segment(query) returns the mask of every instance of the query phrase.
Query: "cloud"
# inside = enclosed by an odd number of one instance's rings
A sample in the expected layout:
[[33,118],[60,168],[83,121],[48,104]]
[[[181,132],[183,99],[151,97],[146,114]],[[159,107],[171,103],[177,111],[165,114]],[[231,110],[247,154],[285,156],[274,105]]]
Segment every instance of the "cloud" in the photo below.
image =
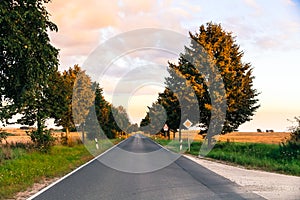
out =
[[51,20],[58,25],[59,31],[58,33],[51,33],[51,40],[54,45],[60,49],[60,60],[62,70],[66,66],[73,65],[72,60],[79,60],[73,58],[86,56],[100,44],[106,40],[118,34],[123,32],[140,28],[152,27],[163,28],[185,32],[181,26],[180,21],[185,18],[190,17],[188,12],[182,8],[172,6],[173,2],[169,0],[158,2],[150,0],[143,1],[123,0],[102,1],[96,0],[91,0],[87,2],[84,0],[68,0],[64,1],[54,1],[51,3],[47,4],[47,8],[51,15]]
[[98,29],[99,27],[103,27],[111,25],[116,24],[117,18],[115,14],[118,9],[117,0],[106,1],[92,0],[88,1],[82,0],[67,0],[63,1],[53,1],[46,5],[49,11],[52,15],[51,20],[58,24],[58,25],[64,32],[70,28],[74,29],[80,29],[77,31],[81,31],[83,29]]
[[258,4],[256,0],[244,0],[246,5],[247,5],[253,9],[254,9],[253,17],[254,16],[261,16],[263,12],[263,10],[261,6],[261,5]]
[[147,12],[151,11],[154,5],[153,0],[134,1],[132,1],[134,0],[121,0],[120,2],[121,6],[121,10],[125,11],[127,13],[132,13],[134,14],[143,12]]
[[117,24],[117,18],[114,14],[118,8],[117,1],[104,1],[92,0],[88,1],[82,0],[66,0],[64,1],[53,1],[46,5],[51,16],[50,20],[57,24],[59,29],[58,33],[51,33],[51,41],[56,47],[60,49],[60,60],[63,69],[67,66],[75,64],[73,58],[78,56],[87,55],[99,44],[99,28]]
[[[290,1],[264,1],[244,0],[244,5],[242,10],[237,9],[227,16],[223,16],[223,25],[227,31],[232,31],[234,36],[236,34],[238,43],[244,48],[246,48],[250,51],[254,52],[275,51],[295,50],[300,48],[300,43],[298,39],[300,33],[299,14],[298,16],[299,8],[293,3],[287,3]],[[252,9],[256,13],[261,13],[259,14],[253,15]]]

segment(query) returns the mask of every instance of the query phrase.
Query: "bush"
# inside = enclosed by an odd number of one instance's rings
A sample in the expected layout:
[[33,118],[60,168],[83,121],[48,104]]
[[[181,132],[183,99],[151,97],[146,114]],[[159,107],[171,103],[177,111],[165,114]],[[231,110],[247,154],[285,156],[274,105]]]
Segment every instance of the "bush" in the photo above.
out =
[[20,129],[23,130],[29,130],[31,128],[27,126],[21,126]]
[[0,143],[2,143],[2,140],[5,140],[6,142],[7,136],[11,135],[5,131],[1,131],[0,129]]
[[289,128],[291,132],[291,136],[289,140],[289,142],[295,143],[299,145],[300,145],[300,118],[298,117],[293,118],[295,119],[294,123],[298,124],[295,126],[293,126]]
[[298,117],[293,118],[295,119],[294,123],[296,123],[296,125],[289,128],[289,129],[291,132],[290,138],[285,142],[281,143],[280,148],[280,154],[282,159],[287,160],[292,160],[299,159],[300,161],[300,118]]
[[2,162],[2,160],[8,160],[12,158],[12,149],[10,147],[6,146],[4,147],[2,147],[0,153],[0,162]]
[[35,145],[35,149],[36,148],[42,152],[49,152],[51,147],[52,145],[53,147],[55,139],[52,135],[51,131],[49,130],[42,130],[42,133],[41,133],[37,130],[32,130],[31,132],[27,132],[27,133],[30,137],[32,141]]

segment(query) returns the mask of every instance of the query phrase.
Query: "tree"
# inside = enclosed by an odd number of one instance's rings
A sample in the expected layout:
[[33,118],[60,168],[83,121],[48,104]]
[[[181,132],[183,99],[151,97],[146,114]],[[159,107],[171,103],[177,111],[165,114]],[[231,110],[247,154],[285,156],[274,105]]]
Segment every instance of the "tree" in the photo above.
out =
[[127,129],[128,133],[131,133],[139,131],[139,127],[137,123],[133,124],[131,124],[128,129],[128,131]]
[[92,86],[94,93],[95,93],[94,106],[91,106],[87,117],[85,122],[86,126],[88,139],[93,139],[97,137],[103,138],[104,134],[108,138],[115,138],[118,132],[122,134],[128,132],[128,130],[131,125],[125,108],[121,106],[115,107],[113,105],[106,101],[103,95],[103,90],[98,83],[94,82]]
[[75,82],[76,78],[80,73],[84,73],[78,64],[73,66],[75,67],[69,69],[62,72],[56,72],[51,78],[49,90],[49,100],[53,102],[54,105],[52,111],[51,117],[55,119],[56,125],[61,126],[65,129],[66,133],[66,141],[71,129],[75,129],[75,125],[73,120],[72,105],[73,89]]
[[160,104],[154,103],[153,103],[151,107],[148,107],[149,111],[146,113],[146,117],[140,122],[141,130],[150,134],[153,135],[161,132],[164,125],[166,121],[166,115],[165,110]]
[[47,98],[47,90],[50,76],[57,71],[58,61],[58,50],[50,44],[50,40],[48,35],[48,31],[57,31],[57,26],[49,20],[49,15],[43,4],[50,1],[47,0],[7,0],[0,2],[0,94],[2,98],[1,113],[0,117],[2,121],[11,119],[15,114],[19,113],[23,116],[15,123],[30,125],[37,123],[37,130],[31,136],[37,143],[39,147],[43,147],[48,137],[48,133],[44,133],[44,121],[50,116],[51,104]]
[[103,95],[103,89],[101,88],[100,87],[99,83],[94,82],[92,86],[93,90],[94,92],[95,90],[95,97],[94,106],[92,106],[87,117],[86,124],[87,131],[87,135],[88,139],[93,139],[97,137],[98,135],[101,139],[105,135],[107,128],[106,130],[109,120],[110,104],[106,101]]
[[85,71],[81,71],[76,74],[76,78],[74,83],[72,99],[72,115],[74,122],[74,124],[79,126],[80,128],[81,126],[82,134],[82,142],[84,143],[85,140],[84,129],[86,119],[90,111],[90,109],[94,103],[95,98],[95,94],[93,90],[91,81],[90,76],[86,75]]
[[118,127],[119,128],[115,128],[122,133],[122,134],[127,133],[128,129],[130,125],[130,123],[128,115],[126,109],[122,106],[118,106],[117,108],[112,110],[112,112],[116,123],[116,127]]
[[118,135],[115,134],[119,133],[123,134],[127,132],[127,130],[130,125],[129,119],[126,111],[124,107],[121,106],[115,107],[114,106],[110,104],[109,110],[109,114],[108,123],[106,124],[104,124],[103,129],[105,130],[105,134],[106,134],[108,138],[114,138]]
[[[169,63],[169,67],[170,77],[166,77],[166,89],[164,93],[160,95],[158,102],[163,105],[169,114],[176,109],[177,112],[184,107],[179,104],[180,100],[178,99],[178,105],[174,107],[174,103],[170,104],[178,97],[183,96],[177,92],[185,92],[186,88],[191,87],[196,94],[200,113],[194,120],[199,116],[199,123],[202,129],[201,134],[206,133],[211,130],[207,137],[209,145],[213,136],[219,133],[216,127],[221,126],[221,133],[224,134],[236,130],[239,126],[247,121],[250,121],[255,112],[259,107],[257,98],[258,92],[253,87],[253,79],[251,63],[242,63],[243,52],[237,44],[235,39],[232,34],[223,30],[220,24],[207,23],[206,26],[200,26],[199,33],[192,34],[190,31],[191,42],[189,47],[185,47],[185,52],[181,54],[177,64]],[[178,117],[174,117],[168,115],[168,119],[176,122],[173,128],[180,128]],[[185,102],[190,102],[194,105],[194,99],[189,95],[185,95]],[[182,81],[178,83],[178,77],[183,77],[186,81],[186,85],[181,84]],[[225,107],[219,102],[226,102],[225,114],[221,111]],[[225,120],[224,124],[218,124],[224,116]],[[189,103],[184,103],[185,107]]]

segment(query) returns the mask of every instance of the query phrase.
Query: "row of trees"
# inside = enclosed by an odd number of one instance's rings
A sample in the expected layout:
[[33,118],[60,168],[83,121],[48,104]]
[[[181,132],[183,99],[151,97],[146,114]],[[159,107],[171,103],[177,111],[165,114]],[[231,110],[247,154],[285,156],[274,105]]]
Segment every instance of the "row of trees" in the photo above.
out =
[[[6,0],[0,2],[0,95],[1,99],[0,110],[0,120],[5,124],[15,123],[32,126],[36,125],[38,128],[30,133],[31,138],[37,145],[40,149],[47,149],[52,142],[51,133],[45,128],[45,121],[50,118],[54,118],[57,125],[63,126],[66,131],[67,137],[71,129],[78,125],[83,131],[89,117],[91,118],[92,113],[96,113],[96,118],[102,128],[104,133],[110,138],[115,137],[115,133],[122,131],[117,124],[123,123],[123,127],[130,127],[130,125],[125,109],[121,107],[114,107],[105,100],[102,94],[102,90],[98,83],[92,83],[90,77],[77,65],[63,72],[58,72],[58,56],[59,50],[52,46],[48,35],[48,31],[58,31],[57,26],[49,20],[49,14],[45,8],[44,4],[50,2],[46,0]],[[122,121],[118,122],[114,119],[113,112],[115,116],[121,116]],[[11,121],[16,114],[20,114],[20,118],[16,121]],[[94,136],[90,129],[88,134],[89,138]]]
[[[136,125],[130,125],[125,109],[121,107],[115,108],[104,99],[99,84],[91,82],[90,78],[77,65],[62,73],[57,71],[58,65],[58,50],[50,44],[48,31],[57,31],[57,26],[49,20],[49,14],[43,5],[49,0],[8,0],[0,2],[0,87],[1,105],[0,120],[7,123],[16,123],[30,125],[37,124],[37,130],[31,133],[32,140],[43,147],[48,145],[46,141],[50,141],[50,133],[45,130],[45,121],[50,118],[54,118],[56,123],[66,128],[66,135],[77,124],[83,131],[85,127],[94,127],[86,131],[93,137],[91,129],[97,130],[93,133],[105,134],[110,138],[114,137],[115,132],[138,129]],[[177,64],[169,63],[169,72],[170,76],[166,78],[166,90],[160,94],[157,101],[151,106],[145,118],[141,123],[145,130],[155,133],[166,123],[172,131],[180,130],[182,122],[188,119],[201,126],[201,134],[213,130],[208,135],[210,139],[214,134],[218,134],[217,128],[221,124],[221,132],[226,133],[237,129],[242,123],[249,121],[258,107],[256,98],[258,94],[253,85],[252,68],[250,64],[242,62],[243,53],[240,49],[231,33],[224,31],[220,25],[209,23],[200,27],[199,32],[194,34],[190,33],[191,41],[190,46],[185,48],[185,52],[181,54]],[[9,121],[17,114],[22,114],[16,122]]]
[[[109,138],[114,138],[117,132],[121,133],[127,130],[130,126],[129,118],[125,109],[121,106],[115,107],[105,100],[103,94],[103,90],[97,82],[92,82],[89,76],[76,64],[74,68],[70,68],[62,72],[56,72],[52,77],[50,82],[51,94],[49,100],[56,103],[56,105],[52,107],[52,111],[50,117],[54,118],[56,125],[63,126],[66,132],[66,136],[67,138],[71,129],[75,129],[76,124],[84,133],[84,128],[87,127],[87,134],[89,139],[93,139],[99,135],[103,134]],[[102,130],[98,129],[94,126],[100,126]],[[121,130],[120,127],[125,127],[125,130]],[[84,134],[81,138],[84,139]]]
[[[208,23],[205,25],[200,26],[199,32],[194,34],[190,33],[191,42],[189,47],[185,47],[185,52],[181,54],[177,64],[170,63],[168,68],[169,76],[165,80],[166,87],[163,93],[160,93],[158,98],[149,109],[149,111],[141,122],[141,127],[149,127],[158,125],[156,119],[161,118],[166,113],[166,122],[170,129],[174,132],[182,129],[182,124],[187,118],[195,124],[199,125],[201,130],[200,134],[207,134],[209,143],[213,136],[220,133],[224,134],[235,130],[243,123],[250,120],[254,113],[259,108],[257,96],[258,92],[253,88],[253,81],[252,68],[250,63],[243,63],[242,58],[244,53],[236,43],[235,39],[230,32],[226,32],[219,24]],[[220,131],[214,128],[221,125]],[[158,109],[161,105],[164,109]],[[209,128],[211,130],[208,134]]]

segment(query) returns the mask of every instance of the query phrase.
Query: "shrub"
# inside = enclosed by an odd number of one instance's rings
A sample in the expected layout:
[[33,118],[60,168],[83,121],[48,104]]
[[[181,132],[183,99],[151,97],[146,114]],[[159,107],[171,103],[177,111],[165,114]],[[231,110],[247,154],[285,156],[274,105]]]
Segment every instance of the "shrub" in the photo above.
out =
[[49,130],[42,130],[42,133],[36,130],[32,130],[31,132],[27,132],[27,133],[30,137],[32,141],[35,145],[35,149],[36,148],[42,152],[49,152],[52,145],[53,147],[55,139],[52,135],[51,131]]
[[1,150],[0,157],[0,161],[5,160],[11,159],[12,157],[12,151],[10,147],[6,146],[4,147],[2,147]]
[[4,131],[1,131],[0,129],[0,142],[1,144],[3,139],[4,140],[6,141],[6,139],[9,134],[10,133],[8,133]]
[[296,126],[293,126],[289,128],[291,132],[290,138],[289,141],[290,142],[298,144],[300,147],[300,118],[298,117],[293,118],[295,119]]
[[293,118],[295,119],[294,123],[296,123],[296,125],[289,128],[291,132],[290,138],[285,142],[281,143],[280,148],[280,154],[282,158],[282,159],[289,160],[300,159],[300,118],[298,117]]

